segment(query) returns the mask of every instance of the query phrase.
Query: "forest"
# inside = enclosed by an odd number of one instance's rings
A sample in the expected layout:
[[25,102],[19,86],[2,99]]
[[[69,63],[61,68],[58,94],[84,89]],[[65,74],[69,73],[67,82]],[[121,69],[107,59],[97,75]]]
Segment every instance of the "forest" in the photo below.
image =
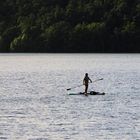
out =
[[1,0],[0,3],[0,52],[42,52],[65,53],[63,52],[72,53],[80,52],[83,53],[91,52],[104,53],[136,53],[140,52],[140,0]]

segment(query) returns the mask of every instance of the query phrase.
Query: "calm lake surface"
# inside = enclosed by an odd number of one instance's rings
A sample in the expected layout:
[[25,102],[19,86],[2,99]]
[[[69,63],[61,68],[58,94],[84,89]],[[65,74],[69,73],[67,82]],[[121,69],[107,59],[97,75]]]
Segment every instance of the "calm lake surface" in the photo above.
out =
[[[0,140],[75,140],[140,140],[140,54],[0,54]],[[82,81],[86,72],[87,72],[93,81],[99,78],[104,78],[104,80],[90,84],[89,90],[93,90],[107,93],[103,96],[89,96],[87,97],[83,95],[72,96],[68,95],[68,91],[65,89],[82,84]],[[77,93],[84,90],[83,86],[69,91]]]

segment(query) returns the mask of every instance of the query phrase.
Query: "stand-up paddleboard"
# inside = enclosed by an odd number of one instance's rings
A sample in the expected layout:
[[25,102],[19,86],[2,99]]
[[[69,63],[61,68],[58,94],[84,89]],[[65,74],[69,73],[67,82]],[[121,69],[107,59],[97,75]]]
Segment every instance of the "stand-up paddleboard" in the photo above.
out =
[[[105,93],[104,92],[100,93],[100,92],[91,91],[86,94],[91,95],[105,95]],[[84,95],[84,92],[79,92],[77,93],[69,93],[69,95]]]

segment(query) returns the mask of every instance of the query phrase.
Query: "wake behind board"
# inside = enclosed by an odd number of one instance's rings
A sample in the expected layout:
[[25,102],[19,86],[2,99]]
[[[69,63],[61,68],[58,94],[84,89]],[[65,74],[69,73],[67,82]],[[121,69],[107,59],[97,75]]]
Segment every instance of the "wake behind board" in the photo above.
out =
[[[104,91],[103,93],[92,91],[91,91],[87,93],[89,94],[87,95],[105,95]],[[84,92],[79,92],[77,93],[69,93],[69,95],[84,95]]]

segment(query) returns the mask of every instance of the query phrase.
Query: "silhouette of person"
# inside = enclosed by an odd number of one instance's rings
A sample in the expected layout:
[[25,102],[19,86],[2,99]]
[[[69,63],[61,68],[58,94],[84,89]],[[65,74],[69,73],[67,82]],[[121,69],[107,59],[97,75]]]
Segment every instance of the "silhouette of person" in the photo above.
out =
[[85,90],[84,94],[87,96],[89,94],[87,94],[89,82],[93,83],[92,82],[92,80],[88,77],[88,73],[86,73],[84,78],[83,81],[83,85],[85,85]]

